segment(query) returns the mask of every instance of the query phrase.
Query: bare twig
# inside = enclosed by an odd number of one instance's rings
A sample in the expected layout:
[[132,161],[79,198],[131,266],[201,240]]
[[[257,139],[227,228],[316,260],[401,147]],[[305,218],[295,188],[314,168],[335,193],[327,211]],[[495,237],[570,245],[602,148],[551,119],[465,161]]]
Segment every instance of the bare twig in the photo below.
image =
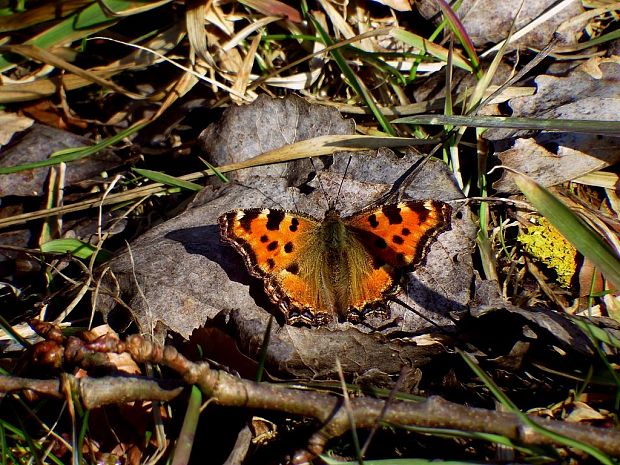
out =
[[[499,434],[526,445],[554,444],[553,439],[538,432],[524,423],[514,414],[464,406],[433,396],[421,402],[390,400],[387,405],[383,399],[364,397],[350,399],[350,409],[345,409],[341,397],[334,393],[302,391],[288,386],[256,382],[239,378],[221,370],[212,369],[207,362],[195,363],[187,359],[171,346],[162,347],[136,335],[122,342],[108,336],[89,344],[76,344],[66,350],[65,360],[74,362],[107,352],[128,352],[138,363],[160,363],[178,372],[187,384],[196,385],[217,404],[224,406],[271,410],[313,418],[323,423],[323,427],[309,438],[307,448],[296,453],[293,459],[294,463],[302,463],[323,452],[326,442],[348,431],[353,421],[357,428],[373,428],[377,421],[397,426],[413,425],[435,428],[445,428]],[[161,383],[144,378],[76,378],[65,376],[85,408],[92,408],[107,404],[149,399],[167,400],[179,394],[178,385],[171,388],[163,387]],[[533,420],[548,430],[591,445],[612,456],[620,456],[620,431],[539,418],[532,416]],[[4,376],[0,378],[0,391],[6,392],[25,389],[29,389],[58,398],[62,398],[60,381],[44,381]]]

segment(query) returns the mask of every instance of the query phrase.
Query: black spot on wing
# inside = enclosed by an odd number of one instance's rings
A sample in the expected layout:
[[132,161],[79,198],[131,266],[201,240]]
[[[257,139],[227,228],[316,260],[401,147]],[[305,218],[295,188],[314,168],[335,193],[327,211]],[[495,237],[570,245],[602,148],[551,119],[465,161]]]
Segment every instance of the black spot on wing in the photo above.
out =
[[368,221],[371,227],[374,228],[378,227],[379,223],[378,223],[376,215],[373,213],[368,217]]
[[280,210],[269,210],[267,217],[267,224],[266,226],[268,230],[279,230],[280,225],[283,220],[285,216],[285,212]]
[[268,242],[269,240],[268,236],[266,235],[262,235],[260,239],[261,242],[264,243]]
[[260,215],[260,210],[248,210],[243,212],[243,216],[239,220],[240,227],[247,232],[251,232],[251,223]]
[[387,248],[387,244],[385,240],[384,239],[380,237],[376,237],[375,242],[375,246],[380,249],[384,249]]
[[297,263],[291,263],[291,264],[287,266],[286,271],[294,275],[297,275],[299,272],[299,267]]
[[269,251],[273,251],[277,249],[278,245],[278,241],[273,241],[268,244],[267,248]]
[[430,213],[430,210],[425,206],[421,206],[417,208],[413,207],[412,206],[412,210],[418,215],[418,220],[420,224],[425,223],[427,220]]
[[404,221],[401,214],[401,210],[397,204],[390,204],[382,207],[381,212],[388,218],[389,224],[393,225],[394,224],[400,224]]
[[270,257],[267,261],[267,265],[270,270],[272,270],[275,266],[275,261],[271,258]]
[[[392,233],[384,238],[368,227],[369,216],[364,217],[365,224],[358,228],[353,225],[347,225],[347,229],[368,252],[373,259],[373,267],[377,266],[377,259],[398,271],[410,270],[423,263],[433,241],[443,232],[451,228],[450,222],[451,208],[448,204],[438,201],[423,202],[419,201],[411,201],[397,205],[386,205],[381,209],[390,222],[401,219],[402,223],[395,228],[386,228]],[[407,209],[411,210],[411,222],[405,222],[408,213]],[[409,245],[406,250],[401,247],[405,244]],[[378,212],[378,221],[383,222]]]
[[292,242],[287,242],[284,247],[284,251],[287,253],[291,253],[292,252],[294,248]]
[[289,230],[292,232],[296,232],[298,228],[299,222],[297,218],[293,218],[289,227]]

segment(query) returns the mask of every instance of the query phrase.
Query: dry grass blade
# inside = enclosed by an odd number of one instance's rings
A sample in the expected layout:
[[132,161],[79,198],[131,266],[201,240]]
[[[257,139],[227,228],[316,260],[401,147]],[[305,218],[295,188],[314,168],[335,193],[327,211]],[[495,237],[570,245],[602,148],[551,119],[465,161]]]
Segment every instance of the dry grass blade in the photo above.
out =
[[[232,88],[239,94],[244,95],[246,94],[252,68],[256,57],[256,53],[261,40],[261,34],[257,33],[254,37],[243,61],[241,69],[239,70],[234,84]],[[235,103],[240,103],[239,100],[232,98],[238,101]]]
[[207,6],[205,1],[201,0],[187,1],[186,22],[187,32],[191,50],[199,57],[212,67],[216,66],[213,60],[207,49],[207,38],[204,31],[205,30],[204,21]]
[[504,46],[506,42],[511,43],[523,37],[530,32],[538,27],[545,22],[557,15],[565,9],[571,6],[573,2],[572,0],[564,0],[555,5],[537,18],[529,23],[523,28],[513,34],[507,39],[500,42],[485,52],[480,55],[483,58],[499,50]]
[[[104,2],[92,2],[84,8],[77,11],[61,21],[38,33],[23,43],[25,45],[33,45],[45,49],[61,44],[65,44],[82,39],[96,32],[110,27],[122,17],[155,9],[171,0],[166,0],[138,5],[134,2],[125,0],[108,0]],[[15,66],[14,60],[9,57],[2,55],[0,59],[0,71],[11,69]]]
[[383,147],[402,147],[433,144],[438,141],[430,139],[425,140],[419,139],[396,137],[388,137],[353,135],[337,135],[333,136],[321,136],[291,144],[278,149],[263,153],[244,162],[226,167],[220,167],[220,171],[225,172],[235,169],[247,168],[267,164],[285,162],[297,159],[314,157],[332,154],[339,151],[360,151],[376,149]]
[[14,45],[3,47],[12,52],[17,53],[29,58],[46,63],[61,69],[64,69],[91,82],[96,83],[105,88],[108,88],[133,99],[144,99],[144,96],[127,91],[115,83],[88,71],[82,69],[49,52],[34,45]]
[[63,2],[51,3],[45,3],[41,5],[23,12],[5,16],[0,18],[0,33],[22,30],[32,26],[46,22],[53,18],[61,18],[69,15],[93,1],[91,0],[64,0]]
[[[405,30],[397,28],[393,28],[390,32],[390,35],[396,39],[415,47],[422,51],[443,61],[447,62],[449,50],[422,37]],[[454,65],[467,71],[473,71],[474,68],[470,62],[457,51],[453,52],[452,60]]]
[[[408,138],[401,138],[354,135],[339,135],[337,136],[322,136],[293,144],[259,155],[244,162],[219,167],[218,171],[222,173],[269,164],[285,162],[299,159],[332,154],[339,151],[360,151],[376,149],[383,147],[403,147],[419,145],[433,144],[438,141],[432,139],[424,140]],[[160,183],[156,183],[129,191],[112,194],[106,197],[101,204],[99,199],[87,200],[68,205],[22,214],[0,219],[0,228],[6,227],[54,215],[69,213],[105,205],[117,204],[166,191],[168,187]],[[183,181],[193,181],[208,175],[214,175],[212,169],[201,172],[189,174],[176,178]]]
[[[93,84],[92,76],[106,79],[127,70],[139,69],[156,63],[160,58],[154,53],[146,53],[139,49],[118,60],[113,61],[106,65],[83,71],[89,75],[84,77],[69,73],[63,75],[37,79],[33,81],[6,83],[0,87],[0,103],[14,103],[35,100],[56,94],[62,89],[68,92]],[[178,24],[160,33],[142,46],[147,50],[151,50],[162,56],[169,52],[178,45],[185,33]],[[151,98],[159,96],[155,94]]]
[[198,79],[213,85],[223,90],[225,90],[240,98],[244,98],[244,96],[240,95],[231,88],[215,80],[203,75],[196,71],[188,67],[182,65],[170,59],[154,50],[151,50],[143,46],[128,43],[105,37],[95,37],[98,39],[111,41],[151,53],[170,64],[192,75]]

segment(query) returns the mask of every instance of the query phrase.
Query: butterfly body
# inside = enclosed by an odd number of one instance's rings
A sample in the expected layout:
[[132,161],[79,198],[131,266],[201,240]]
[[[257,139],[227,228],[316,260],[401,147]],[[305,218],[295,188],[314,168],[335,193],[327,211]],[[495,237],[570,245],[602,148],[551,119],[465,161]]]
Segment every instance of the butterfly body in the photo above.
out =
[[430,244],[438,234],[450,228],[450,206],[441,201],[405,201],[365,209],[343,219],[337,210],[329,208],[322,220],[307,215],[275,209],[258,209],[236,210],[223,214],[219,219],[222,239],[232,245],[242,256],[250,274],[263,280],[267,294],[272,301],[277,304],[290,324],[301,322],[313,325],[325,324],[336,319],[356,322],[370,311],[380,311],[386,308],[384,301],[398,292],[400,279],[403,272],[420,263],[424,258]]

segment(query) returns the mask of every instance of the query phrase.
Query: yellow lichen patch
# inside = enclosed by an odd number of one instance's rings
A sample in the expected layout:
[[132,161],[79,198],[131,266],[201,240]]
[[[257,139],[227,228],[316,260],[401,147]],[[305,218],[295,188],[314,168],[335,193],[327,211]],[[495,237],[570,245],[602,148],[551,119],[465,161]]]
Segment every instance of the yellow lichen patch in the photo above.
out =
[[557,282],[562,286],[566,288],[570,287],[571,280],[576,270],[576,249],[543,217],[538,220],[537,224],[533,224],[520,232],[518,239],[527,253],[535,259],[542,263],[557,274]]

